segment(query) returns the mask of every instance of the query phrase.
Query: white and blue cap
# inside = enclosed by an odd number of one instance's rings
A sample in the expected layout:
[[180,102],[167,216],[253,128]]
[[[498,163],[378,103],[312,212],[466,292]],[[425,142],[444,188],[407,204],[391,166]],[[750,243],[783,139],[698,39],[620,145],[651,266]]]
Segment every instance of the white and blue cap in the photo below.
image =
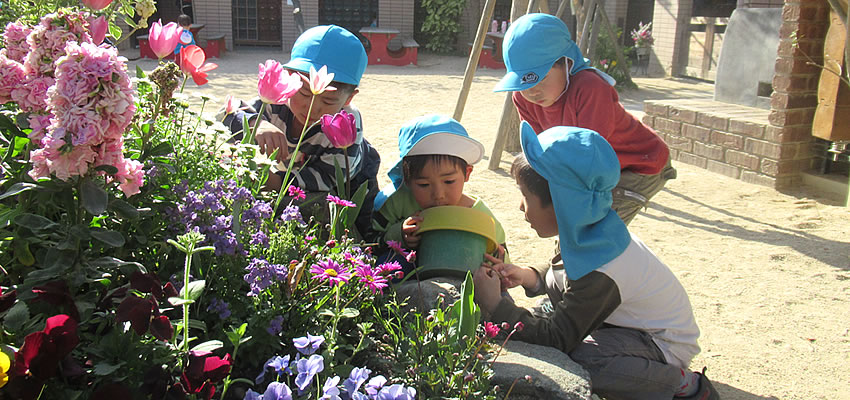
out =
[[570,280],[578,279],[609,262],[623,253],[631,240],[625,224],[612,208],[612,192],[620,179],[620,165],[616,154],[608,142],[597,132],[584,128],[561,126],[553,127],[537,135],[529,124],[523,120],[521,128],[521,141],[523,152],[531,167],[548,182],[559,231],[559,243],[566,273]]
[[403,125],[399,131],[398,144],[400,156],[398,160],[390,169],[388,173],[391,183],[384,187],[375,200],[375,210],[379,209],[383,202],[403,184],[403,159],[408,156],[421,155],[448,155],[460,158],[470,165],[477,163],[483,158],[484,148],[482,144],[469,136],[465,128],[456,120],[447,116],[434,114],[421,116],[409,121]]
[[317,71],[323,66],[327,66],[327,71],[334,74],[334,81],[355,85],[359,84],[368,62],[367,54],[360,40],[353,34],[344,28],[334,25],[324,25],[311,28],[303,32],[294,43],[291,53],[291,57],[284,67],[308,74],[311,66]]
[[521,91],[533,87],[545,77],[556,61],[564,57],[572,60],[572,66],[569,73],[572,75],[582,70],[592,68],[589,64],[589,60],[585,59],[578,47],[571,39],[571,35],[565,23],[553,15],[542,13],[533,13],[522,16],[512,23],[505,34],[503,42],[502,54],[507,72],[495,88],[494,92],[507,91]]

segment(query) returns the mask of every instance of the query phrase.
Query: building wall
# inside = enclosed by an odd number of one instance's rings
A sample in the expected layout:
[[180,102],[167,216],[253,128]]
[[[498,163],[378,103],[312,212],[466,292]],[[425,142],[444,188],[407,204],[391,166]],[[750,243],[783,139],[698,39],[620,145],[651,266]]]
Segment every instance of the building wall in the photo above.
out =
[[231,50],[233,49],[232,20],[232,9],[231,0],[197,0],[193,2],[194,22],[206,25],[200,33],[201,38],[221,34],[225,34],[226,48]]
[[687,52],[687,29],[690,22],[693,0],[657,0],[654,7],[652,26],[655,43],[650,58],[648,74],[652,76],[665,76],[678,75],[686,62]]
[[[281,6],[281,45],[283,52],[290,52],[295,41],[300,33],[294,21],[293,14],[294,6],[288,4],[284,0]],[[301,0],[301,12],[304,19],[305,29],[318,25],[318,0]]]
[[409,37],[413,37],[414,15],[414,0],[379,0],[379,5],[378,26],[382,28],[390,28],[399,30],[402,36]]

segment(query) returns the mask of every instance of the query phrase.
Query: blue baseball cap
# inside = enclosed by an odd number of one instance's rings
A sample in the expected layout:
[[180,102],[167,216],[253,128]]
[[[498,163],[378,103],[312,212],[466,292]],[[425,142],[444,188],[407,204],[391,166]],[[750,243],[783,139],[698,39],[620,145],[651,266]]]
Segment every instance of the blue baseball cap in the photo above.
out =
[[311,66],[317,71],[323,66],[327,66],[328,72],[333,73],[335,81],[354,85],[358,85],[365,70],[368,62],[367,54],[360,40],[353,34],[344,28],[334,25],[315,26],[307,30],[300,35],[294,44],[291,53],[291,57],[284,67],[308,74]]
[[609,262],[623,253],[631,241],[631,237],[624,223],[612,208],[612,191],[620,180],[620,166],[616,153],[608,142],[596,132],[585,128],[558,126],[549,129],[537,135],[529,124],[523,120],[521,127],[521,142],[523,152],[530,166],[548,182],[558,227],[560,248],[565,270],[569,279],[578,279]]
[[570,33],[563,21],[553,15],[542,13],[533,13],[522,16],[512,23],[504,36],[502,54],[507,72],[495,88],[494,92],[507,91],[521,91],[533,87],[544,78],[557,60],[563,57],[572,60],[572,66],[569,73],[572,75],[582,70],[591,68],[588,61],[584,58],[578,47],[571,39]]

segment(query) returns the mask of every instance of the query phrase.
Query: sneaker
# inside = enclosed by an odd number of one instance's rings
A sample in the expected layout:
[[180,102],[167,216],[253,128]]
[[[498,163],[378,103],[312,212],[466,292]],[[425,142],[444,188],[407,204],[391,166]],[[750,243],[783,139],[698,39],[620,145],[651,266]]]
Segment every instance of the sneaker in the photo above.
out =
[[699,389],[694,395],[686,397],[674,397],[674,399],[687,400],[720,400],[719,394],[705,375],[706,368],[703,368],[702,373],[696,372],[699,376]]

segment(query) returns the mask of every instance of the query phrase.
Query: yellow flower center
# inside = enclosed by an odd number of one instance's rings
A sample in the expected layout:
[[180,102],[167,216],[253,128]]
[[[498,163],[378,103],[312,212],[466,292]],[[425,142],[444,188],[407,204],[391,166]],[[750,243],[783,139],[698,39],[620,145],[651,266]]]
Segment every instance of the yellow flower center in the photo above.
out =
[[337,271],[333,269],[326,269],[325,272],[326,275],[332,277],[337,277],[338,275]]

